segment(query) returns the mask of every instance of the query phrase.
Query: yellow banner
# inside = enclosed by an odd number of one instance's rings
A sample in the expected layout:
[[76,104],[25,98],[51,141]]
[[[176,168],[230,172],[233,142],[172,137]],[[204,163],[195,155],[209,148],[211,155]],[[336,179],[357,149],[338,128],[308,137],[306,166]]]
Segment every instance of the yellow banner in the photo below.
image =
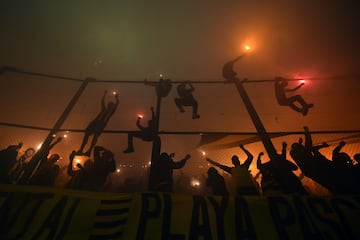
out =
[[200,196],[146,192],[130,194],[110,193],[99,193],[26,186],[0,185],[0,239],[152,239],[176,240],[185,239],[315,239],[360,239],[360,229],[357,222],[360,217],[360,196],[336,196],[332,197],[300,196],[244,197],[237,198],[227,197]]

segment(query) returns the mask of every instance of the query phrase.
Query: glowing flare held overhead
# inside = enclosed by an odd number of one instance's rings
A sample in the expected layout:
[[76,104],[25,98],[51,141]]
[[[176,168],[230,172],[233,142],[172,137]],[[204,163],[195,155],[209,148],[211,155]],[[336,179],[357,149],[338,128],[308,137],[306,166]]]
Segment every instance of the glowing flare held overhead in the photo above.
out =
[[246,52],[247,50],[247,52],[251,50],[252,49],[250,45],[245,45],[244,48]]

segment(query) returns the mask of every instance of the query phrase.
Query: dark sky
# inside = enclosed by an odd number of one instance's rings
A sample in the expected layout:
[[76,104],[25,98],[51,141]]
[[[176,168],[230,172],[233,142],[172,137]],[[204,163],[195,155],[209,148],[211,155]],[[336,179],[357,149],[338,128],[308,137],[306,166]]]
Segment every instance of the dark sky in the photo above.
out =
[[[348,79],[310,81],[298,92],[315,105],[309,116],[304,117],[275,103],[272,84],[248,83],[246,88],[267,130],[272,131],[301,131],[304,124],[315,130],[358,129],[360,120],[359,97],[359,81],[351,80],[360,70],[360,10],[357,1],[318,0],[238,1],[216,1],[212,0],[196,1],[185,0],[181,1],[89,1],[37,1],[1,0],[0,5],[0,65],[8,65],[31,71],[81,78],[90,76],[105,80],[157,80],[160,74],[175,80],[222,80],[221,69],[224,63],[242,53],[244,44],[250,44],[254,49],[235,66],[239,76],[251,79],[272,79],[276,76],[307,78],[349,75]],[[29,125],[52,127],[79,85],[73,82],[7,74],[0,77],[1,89],[1,121]],[[172,99],[176,95],[174,90],[162,103],[161,130],[178,131],[255,131],[235,88],[228,85],[202,85],[198,84],[195,92],[200,104],[199,112],[202,118],[192,121],[189,111],[182,115],[177,112]],[[89,86],[71,114],[64,127],[82,130],[101,108],[99,102],[104,90],[119,91],[120,103],[118,111],[110,121],[107,129],[135,130],[136,115],[140,112],[145,113],[145,121],[156,99],[153,91],[142,85],[97,83]],[[200,136],[179,136],[165,139],[164,150],[178,152],[179,159],[188,152],[195,151]],[[26,139],[11,128],[2,128],[1,147],[22,140],[31,142],[24,145],[33,145],[41,140],[46,133],[26,131]],[[130,157],[121,155],[126,146],[126,136],[103,135],[99,143],[108,144],[109,138],[116,147],[116,155],[124,161],[136,158],[145,163],[144,154],[136,153]],[[76,135],[76,141],[63,143],[68,151],[81,140],[81,135]],[[136,141],[135,145],[140,146],[147,157],[151,146]],[[195,160],[200,164],[202,160]]]
[[[13,1],[0,1],[1,50],[0,63],[18,66],[27,69],[84,77],[90,75],[105,78],[140,78],[157,76],[160,72],[175,78],[220,78],[218,67],[225,61],[241,53],[243,44],[249,42],[256,48],[247,67],[247,77],[282,75],[296,72],[320,75],[342,74],[359,70],[359,51],[360,33],[359,9],[354,1],[302,1],[151,1],[51,1]],[[102,61],[95,69],[94,64],[98,61]]]

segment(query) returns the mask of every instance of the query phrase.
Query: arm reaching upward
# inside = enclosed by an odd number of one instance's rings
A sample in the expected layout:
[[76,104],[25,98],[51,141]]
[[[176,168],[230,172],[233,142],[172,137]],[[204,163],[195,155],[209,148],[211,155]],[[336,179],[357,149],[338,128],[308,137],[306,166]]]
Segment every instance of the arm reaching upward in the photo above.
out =
[[260,170],[262,165],[261,160],[261,158],[264,154],[264,152],[260,152],[257,159],[257,169],[259,169]]
[[173,160],[172,168],[175,169],[179,169],[183,167],[184,167],[185,163],[186,165],[187,160],[191,158],[191,157],[188,153],[183,159],[177,162],[174,162]]
[[339,154],[341,150],[345,145],[346,143],[343,141],[342,141],[336,146],[338,147],[335,147],[332,154],[334,155],[332,156]]
[[294,88],[290,89],[285,89],[286,92],[290,92],[295,91],[302,87],[304,84],[305,83],[302,83],[300,84]]
[[243,164],[242,165],[246,166],[248,169],[250,165],[251,164],[253,159],[253,156],[242,144],[238,146],[244,151],[247,156],[247,158]]
[[101,100],[101,108],[102,110],[106,108],[105,102],[105,98],[107,94],[107,90],[105,90]]
[[281,155],[283,159],[286,159],[287,149],[287,144],[288,143],[284,142],[282,144],[282,151]]
[[231,174],[231,167],[227,167],[229,166],[222,165],[217,162],[216,162],[211,159],[206,157],[206,160],[211,164],[218,167],[223,170]]
[[116,109],[119,103],[119,98],[117,94],[115,92],[115,107]]
[[144,128],[140,123],[141,118],[139,117],[136,122],[136,126],[141,130],[145,129]]

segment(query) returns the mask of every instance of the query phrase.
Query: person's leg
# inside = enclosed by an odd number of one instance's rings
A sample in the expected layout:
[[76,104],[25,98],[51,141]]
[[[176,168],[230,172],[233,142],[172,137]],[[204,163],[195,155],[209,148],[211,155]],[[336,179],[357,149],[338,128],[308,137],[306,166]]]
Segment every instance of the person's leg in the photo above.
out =
[[182,101],[180,98],[175,98],[174,101],[180,112],[185,112],[185,111],[182,106],[183,106]]
[[[299,112],[305,115],[307,114],[307,110],[306,105],[307,105],[303,99],[300,95],[294,95],[296,96],[292,96],[287,99],[286,102],[288,106],[297,112]],[[295,103],[297,103],[302,107],[300,107]]]
[[313,104],[307,104],[303,98],[299,95],[295,95],[288,99],[291,99],[293,103],[297,102],[302,106],[301,111],[304,116],[306,116],[308,112],[308,109],[313,107]]
[[85,134],[80,148],[77,152],[78,154],[82,154],[85,146],[86,146],[86,145],[91,134],[90,132],[85,132]]
[[89,148],[84,154],[84,155],[89,156],[90,156],[91,152],[93,148],[96,144],[99,136],[101,135],[97,133],[95,134],[94,134],[92,139],[91,144]]
[[197,112],[198,110],[198,102],[194,99],[193,98],[192,105],[191,103],[193,110],[193,114],[192,118],[195,119],[200,118],[200,114],[199,116]]

